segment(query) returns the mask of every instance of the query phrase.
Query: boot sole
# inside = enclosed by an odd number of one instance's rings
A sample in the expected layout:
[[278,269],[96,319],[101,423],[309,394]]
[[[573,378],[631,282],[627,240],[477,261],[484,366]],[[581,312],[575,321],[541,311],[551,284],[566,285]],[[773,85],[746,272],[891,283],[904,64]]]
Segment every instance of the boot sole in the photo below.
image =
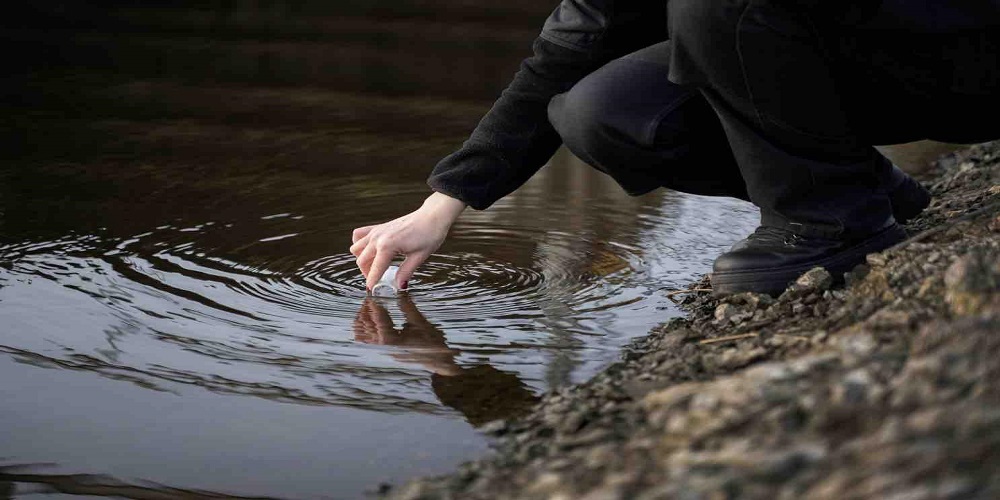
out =
[[904,229],[896,223],[869,238],[847,249],[822,259],[794,265],[774,268],[754,269],[744,271],[713,273],[710,278],[714,295],[719,296],[745,292],[752,292],[773,295],[779,295],[793,282],[804,273],[815,267],[824,267],[838,283],[843,280],[843,274],[850,271],[857,265],[863,262],[866,256],[886,249],[906,239],[907,235]]

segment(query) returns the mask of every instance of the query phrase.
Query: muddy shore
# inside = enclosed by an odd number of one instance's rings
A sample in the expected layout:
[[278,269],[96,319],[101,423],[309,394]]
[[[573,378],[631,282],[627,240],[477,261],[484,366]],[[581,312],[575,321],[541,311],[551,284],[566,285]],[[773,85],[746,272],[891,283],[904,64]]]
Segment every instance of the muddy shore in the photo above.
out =
[[518,420],[493,422],[484,428],[496,438],[494,453],[443,477],[423,478],[398,486],[383,485],[376,495],[389,498],[686,498],[827,498],[964,499],[1000,497],[1000,334],[1000,142],[972,147],[944,156],[920,177],[935,195],[930,208],[906,226],[912,238],[882,253],[873,254],[840,285],[832,286],[829,274],[811,270],[778,299],[750,294],[713,299],[705,278],[677,296],[688,315],[661,326],[629,347],[617,362],[586,383],[546,395],[531,414]]

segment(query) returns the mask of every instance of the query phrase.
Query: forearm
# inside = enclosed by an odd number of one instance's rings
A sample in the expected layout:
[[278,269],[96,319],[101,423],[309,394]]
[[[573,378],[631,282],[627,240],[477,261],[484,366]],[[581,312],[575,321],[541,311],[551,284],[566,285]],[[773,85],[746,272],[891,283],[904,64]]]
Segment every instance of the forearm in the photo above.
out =
[[628,2],[609,0],[564,0],[546,22],[541,34],[533,45],[533,55],[524,61],[514,79],[461,148],[438,163],[427,182],[432,189],[463,201],[475,209],[485,209],[523,184],[549,160],[562,141],[548,121],[547,106],[554,96],[567,91],[585,76],[613,59],[666,38],[665,5],[664,0],[632,0]]
[[561,140],[548,122],[547,107],[552,97],[567,90],[577,81],[594,69],[596,63],[591,55],[570,50],[539,38],[534,45],[534,55],[523,62],[516,76],[460,149],[442,160],[434,169],[428,181],[430,188],[463,201],[475,209],[484,209],[521,185],[543,165],[561,144]]

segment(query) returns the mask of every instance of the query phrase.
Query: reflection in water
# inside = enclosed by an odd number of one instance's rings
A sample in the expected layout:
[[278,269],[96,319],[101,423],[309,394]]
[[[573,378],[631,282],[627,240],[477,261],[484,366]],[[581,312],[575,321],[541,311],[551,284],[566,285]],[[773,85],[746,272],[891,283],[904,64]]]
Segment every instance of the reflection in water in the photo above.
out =
[[[409,301],[366,302],[361,276],[347,250],[352,226],[389,218],[403,206],[416,206],[427,191],[421,175],[409,180],[410,161],[429,164],[433,151],[412,150],[382,166],[385,175],[359,174],[369,153],[340,156],[341,176],[292,165],[276,171],[264,162],[188,171],[183,147],[147,164],[29,162],[0,165],[0,205],[0,315],[8,328],[0,337],[0,371],[7,380],[39,381],[37,388],[13,383],[0,392],[21,401],[0,408],[2,420],[28,430],[0,435],[0,445],[13,463],[54,462],[66,467],[102,463],[90,472],[121,478],[140,478],[184,488],[308,498],[329,490],[332,473],[345,497],[379,481],[438,472],[482,449],[481,437],[470,446],[469,427],[519,413],[541,392],[586,378],[615,358],[621,345],[677,312],[659,290],[681,286],[707,269],[712,257],[751,226],[755,214],[742,202],[685,197],[663,191],[631,199],[605,177],[562,152],[524,187],[487,211],[464,214],[447,243],[412,280]],[[94,419],[95,409],[85,404],[42,406],[45,426],[36,425],[36,393],[69,401],[115,393],[106,388],[80,389],[93,376],[145,392],[104,402],[113,412]],[[239,472],[208,477],[201,471],[218,465],[188,451],[194,442],[171,438],[189,428],[212,428],[196,442],[210,443],[229,432],[236,436],[208,454]],[[324,467],[311,482],[281,479],[300,472],[294,456],[317,453]],[[251,427],[218,419],[236,405],[243,409],[236,418],[281,411],[281,420]],[[259,448],[288,464],[247,462],[244,455],[226,455],[227,448]],[[176,422],[164,424],[161,417],[189,401],[197,401]],[[397,460],[394,468],[373,468],[353,457],[373,455],[378,461]],[[50,435],[48,428],[66,429],[69,435],[39,447],[35,442]],[[118,429],[146,421],[148,431],[122,438]],[[144,462],[117,463],[115,458],[137,453],[155,456]],[[386,430],[433,427],[438,421],[438,435]],[[331,432],[314,435],[302,430],[315,423]],[[390,150],[391,137],[370,144],[373,149]],[[179,456],[192,470],[172,472]],[[74,378],[39,376],[38,368]]]
[[399,295],[395,301],[403,315],[404,322],[401,328],[397,328],[382,299],[367,298],[358,312],[354,327],[355,339],[363,343],[393,346],[401,351],[390,356],[405,362],[419,364],[431,372],[431,385],[434,392],[442,403],[459,411],[475,427],[493,420],[514,417],[525,413],[538,399],[514,373],[499,371],[488,363],[464,368],[455,361],[460,351],[448,347],[443,332],[424,317],[406,292]]
[[[428,192],[423,180],[433,164],[460,144],[510,77],[551,7],[532,0],[491,3],[472,0],[385,0],[338,2],[70,2],[39,0],[6,32],[16,51],[38,52],[17,62],[0,83],[13,100],[0,104],[5,160],[0,166],[0,380],[0,450],[5,464],[57,463],[62,475],[19,471],[18,488],[31,481],[102,494],[148,494],[141,478],[195,492],[214,491],[299,498],[355,497],[372,484],[442,471],[485,450],[485,441],[472,426],[520,412],[542,392],[587,378],[615,358],[621,346],[677,312],[659,291],[682,286],[708,269],[711,258],[753,226],[754,210],[741,202],[695,198],[662,191],[631,199],[606,177],[562,151],[525,186],[487,211],[465,213],[448,241],[411,282],[410,296],[384,303],[367,300],[349,248],[351,228],[383,221],[417,207]],[[11,490],[12,469],[2,469],[0,491]]]
[[39,466],[25,465],[21,466],[0,466],[0,500],[14,499],[21,497],[60,493],[70,495],[116,497],[143,500],[172,500],[250,499],[257,498],[261,499],[266,497],[255,497],[235,496],[207,491],[172,488],[167,486],[149,482],[138,484],[132,484],[120,481],[108,476],[79,474],[44,474],[38,473]]

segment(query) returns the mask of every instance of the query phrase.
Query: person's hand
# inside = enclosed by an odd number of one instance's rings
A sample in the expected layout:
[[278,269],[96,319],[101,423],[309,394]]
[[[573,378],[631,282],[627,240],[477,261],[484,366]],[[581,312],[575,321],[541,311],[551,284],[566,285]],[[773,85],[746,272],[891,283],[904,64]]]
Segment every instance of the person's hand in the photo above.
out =
[[366,286],[370,291],[382,276],[396,255],[404,255],[405,259],[396,276],[396,288],[405,289],[408,281],[417,268],[435,251],[439,248],[445,239],[451,226],[465,208],[464,202],[440,193],[433,193],[418,210],[386,223],[358,228],[353,231],[351,253],[357,257],[357,264],[366,280]]

